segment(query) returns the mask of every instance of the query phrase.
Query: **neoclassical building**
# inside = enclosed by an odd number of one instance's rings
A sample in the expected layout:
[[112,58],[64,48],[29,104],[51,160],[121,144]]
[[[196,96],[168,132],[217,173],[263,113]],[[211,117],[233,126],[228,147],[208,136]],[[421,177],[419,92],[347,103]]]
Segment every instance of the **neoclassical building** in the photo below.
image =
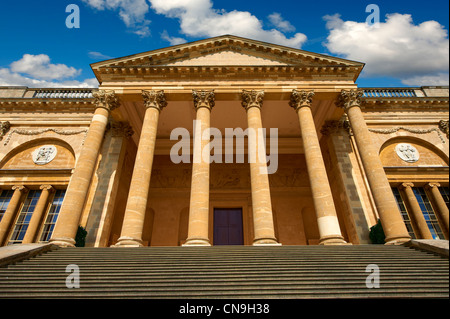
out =
[[223,36],[91,64],[99,83],[99,89],[39,89],[23,87],[0,87],[0,245],[49,242],[62,246],[74,246],[78,226],[87,230],[86,245],[94,247],[249,245],[351,245],[370,244],[369,230],[380,220],[384,231],[386,244],[401,244],[412,239],[449,239],[449,87],[387,88],[359,88],[355,83],[363,68],[362,63],[232,36]]

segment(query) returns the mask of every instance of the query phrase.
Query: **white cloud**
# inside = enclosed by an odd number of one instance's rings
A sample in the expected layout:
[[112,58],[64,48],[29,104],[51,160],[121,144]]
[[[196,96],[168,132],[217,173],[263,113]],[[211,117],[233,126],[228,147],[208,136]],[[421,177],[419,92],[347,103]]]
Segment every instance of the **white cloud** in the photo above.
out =
[[92,59],[102,59],[106,60],[108,59],[112,59],[113,57],[108,56],[101,53],[102,52],[90,51],[88,54],[88,56]]
[[183,38],[177,37],[172,37],[168,34],[167,30],[164,30],[161,34],[161,38],[164,40],[168,41],[171,45],[175,45],[182,44],[187,42],[188,41]]
[[150,20],[146,19],[146,15],[149,11],[149,6],[146,0],[81,0],[89,6],[93,8],[101,11],[106,10],[118,10],[120,18],[125,24],[128,28],[132,29],[134,33],[142,37],[146,37],[150,35],[150,30],[148,26],[150,24]]
[[10,68],[0,68],[0,86],[17,86],[40,87],[50,88],[53,87],[58,87],[62,88],[69,87],[80,88],[97,87],[98,83],[95,78],[87,79],[83,81],[73,80],[72,78],[81,75],[81,70],[62,64],[50,64],[50,57],[44,54],[36,55],[25,54],[20,60],[11,63]]
[[274,13],[268,16],[270,22],[276,27],[282,31],[287,32],[291,32],[295,31],[295,28],[290,22],[283,19],[280,13],[278,13],[274,12]]
[[44,54],[36,55],[25,54],[20,60],[13,62],[10,66],[12,72],[19,73],[23,73],[40,79],[47,80],[53,80],[77,76],[81,73],[81,70],[78,70],[72,67],[69,67],[63,64],[51,64],[49,56]]
[[177,18],[180,22],[180,32],[186,36],[195,37],[211,37],[228,34],[245,37],[292,47],[300,48],[307,38],[303,33],[297,33],[289,38],[282,33],[288,25],[288,22],[283,20],[279,15],[280,23],[283,22],[282,27],[278,29],[264,30],[262,22],[256,17],[248,12],[234,10],[230,12],[223,10],[217,10],[213,8],[212,0],[191,0],[187,1],[181,0],[149,0],[156,13],[164,15],[170,18]]
[[449,42],[447,30],[436,21],[427,21],[418,25],[414,24],[410,14],[388,14],[385,21],[371,26],[366,23],[350,21],[343,21],[338,14],[324,17],[327,22],[327,27],[330,31],[325,45],[331,53],[336,54],[348,59],[365,62],[366,66],[364,72],[366,76],[390,76],[400,79],[404,84],[411,85],[431,84],[425,81],[433,82],[433,85],[448,85],[449,55]]

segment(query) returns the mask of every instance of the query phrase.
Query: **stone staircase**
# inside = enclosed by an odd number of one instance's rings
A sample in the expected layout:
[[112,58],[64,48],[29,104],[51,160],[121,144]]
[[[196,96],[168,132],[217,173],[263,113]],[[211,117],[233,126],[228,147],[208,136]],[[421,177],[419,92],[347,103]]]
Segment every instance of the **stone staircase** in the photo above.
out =
[[[402,246],[366,245],[355,246],[290,246],[268,247],[236,246],[190,247],[105,248],[61,248],[0,268],[0,298],[149,298],[194,299],[214,298],[227,299],[248,298],[302,298],[449,298],[449,259],[436,254]],[[72,272],[66,272],[66,266],[76,264],[80,272],[80,288],[67,288],[66,279]],[[372,263],[379,267],[380,288],[367,288],[366,279],[373,271],[366,272],[366,267]]]

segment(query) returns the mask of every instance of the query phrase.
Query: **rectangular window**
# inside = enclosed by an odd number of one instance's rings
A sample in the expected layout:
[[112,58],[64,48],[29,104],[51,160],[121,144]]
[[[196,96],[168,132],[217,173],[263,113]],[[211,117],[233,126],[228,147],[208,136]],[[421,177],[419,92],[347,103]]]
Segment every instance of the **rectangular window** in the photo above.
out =
[[41,190],[30,190],[18,216],[9,244],[20,244],[24,237],[28,227],[33,212],[41,194]]
[[424,188],[418,187],[413,187],[413,190],[418,202],[424,216],[429,229],[434,240],[435,239],[444,239],[444,237],[433,209],[431,204],[427,196]]
[[448,208],[449,206],[449,196],[450,190],[449,192],[449,187],[440,187],[439,189],[442,196],[447,206]]
[[50,240],[53,230],[55,226],[56,222],[65,194],[66,190],[56,190],[55,194],[51,203],[51,205],[45,221],[44,224],[40,240],[42,242],[46,242]]
[[11,199],[13,195],[14,191],[12,190],[4,190],[0,191],[0,221],[1,221]]
[[399,191],[396,187],[393,187],[392,190],[396,199],[398,206],[402,216],[408,232],[412,239],[416,239],[411,223],[411,221],[407,212],[407,210],[404,202]]

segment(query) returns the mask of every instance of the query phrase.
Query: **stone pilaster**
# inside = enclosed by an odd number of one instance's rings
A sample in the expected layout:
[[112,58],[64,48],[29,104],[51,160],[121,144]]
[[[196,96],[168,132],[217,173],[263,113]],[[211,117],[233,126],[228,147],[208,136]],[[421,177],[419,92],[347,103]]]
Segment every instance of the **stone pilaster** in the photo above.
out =
[[22,242],[24,244],[31,243],[35,242],[35,238],[36,236],[44,216],[46,212],[46,208],[48,207],[48,200],[50,195],[54,190],[51,185],[43,185],[39,188],[41,189],[41,194],[37,203],[34,211],[31,218],[25,235]]
[[403,190],[406,196],[408,206],[410,207],[412,215],[420,233],[417,237],[420,239],[433,239],[433,238],[427,224],[422,211],[420,207],[416,197],[412,189],[415,185],[412,183],[403,183],[400,188]]
[[156,139],[160,111],[168,105],[163,91],[143,91],[142,93],[146,110],[144,118],[132,177],[130,185],[129,193],[122,227],[121,236],[115,246],[120,247],[138,247],[142,246],[142,237],[145,218],[149,192],[151,175]]
[[209,227],[209,203],[210,169],[210,162],[209,158],[202,158],[203,151],[210,141],[209,131],[210,127],[210,113],[215,104],[215,96],[214,91],[199,91],[193,90],[193,97],[196,114],[197,127],[194,128],[195,132],[191,188],[189,217],[188,228],[188,236],[184,246],[210,246],[208,233]]
[[[264,91],[260,91],[250,90],[252,91],[242,90],[242,106],[246,109],[248,125],[249,130],[254,132],[255,138],[252,139],[249,132],[249,152],[253,152],[253,159],[250,160],[250,169],[253,217],[254,231],[254,237],[253,245],[279,245],[275,237],[275,233],[268,176],[267,169],[267,164],[265,160],[266,153],[264,147],[264,141],[259,135],[262,131],[261,109],[264,97]],[[260,159],[259,153],[264,154],[264,160]]]
[[93,93],[96,108],[83,147],[81,151],[73,174],[70,181],[52,237],[49,242],[64,247],[74,247],[76,234],[93,175],[97,162],[98,156],[108,122],[109,113],[120,105],[117,97],[113,91],[107,91],[102,90]]
[[290,102],[290,106],[294,108],[298,114],[300,125],[307,167],[312,193],[320,236],[320,244],[346,244],[341,233],[331,190],[321,150],[311,109],[312,99],[314,95],[314,91],[301,91],[293,90]]
[[407,230],[399,210],[387,178],[385,174],[383,166],[379,157],[378,150],[374,143],[371,142],[371,136],[360,107],[361,103],[362,92],[357,90],[342,90],[337,105],[343,108],[347,114],[353,133],[367,178],[374,200],[386,237],[386,244],[400,244],[410,240],[410,237]]
[[20,205],[22,195],[27,193],[28,189],[23,186],[13,186],[12,189],[14,192],[6,210],[0,223],[0,246],[6,245],[7,237],[13,222],[14,221]]

